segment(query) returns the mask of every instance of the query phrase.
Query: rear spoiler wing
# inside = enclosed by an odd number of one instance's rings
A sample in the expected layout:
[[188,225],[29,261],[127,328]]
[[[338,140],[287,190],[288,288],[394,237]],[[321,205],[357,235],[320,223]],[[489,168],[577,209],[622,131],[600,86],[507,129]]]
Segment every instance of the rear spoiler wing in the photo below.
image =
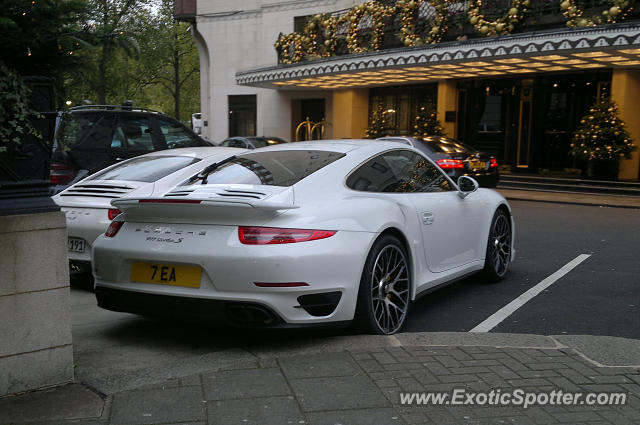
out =
[[115,207],[124,211],[128,211],[145,207],[152,204],[161,204],[170,208],[173,206],[187,207],[196,205],[213,207],[236,208],[246,209],[247,208],[269,211],[296,209],[300,207],[292,203],[282,202],[271,202],[267,200],[253,199],[238,199],[228,198],[216,199],[206,198],[202,199],[182,197],[156,197],[154,198],[122,198],[113,200],[111,204]]

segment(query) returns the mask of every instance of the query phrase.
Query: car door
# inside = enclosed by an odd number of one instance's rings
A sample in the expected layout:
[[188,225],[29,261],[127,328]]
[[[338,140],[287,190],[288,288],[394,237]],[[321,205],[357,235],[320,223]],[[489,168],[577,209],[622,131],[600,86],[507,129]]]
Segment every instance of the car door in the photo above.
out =
[[416,220],[421,230],[425,259],[430,271],[437,273],[460,267],[479,259],[480,255],[478,243],[481,231],[482,211],[480,197],[472,194],[463,199],[459,197],[456,188],[437,166],[420,154],[406,150],[386,152],[385,160],[391,166],[398,181],[395,191],[405,193],[408,200],[414,207]]

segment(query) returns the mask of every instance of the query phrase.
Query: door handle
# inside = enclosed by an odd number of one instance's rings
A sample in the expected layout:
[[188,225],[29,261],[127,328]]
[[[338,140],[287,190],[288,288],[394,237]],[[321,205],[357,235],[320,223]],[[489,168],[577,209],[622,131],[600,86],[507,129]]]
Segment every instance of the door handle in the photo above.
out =
[[423,224],[427,225],[431,225],[434,221],[434,214],[430,212],[423,212],[422,215],[422,220]]

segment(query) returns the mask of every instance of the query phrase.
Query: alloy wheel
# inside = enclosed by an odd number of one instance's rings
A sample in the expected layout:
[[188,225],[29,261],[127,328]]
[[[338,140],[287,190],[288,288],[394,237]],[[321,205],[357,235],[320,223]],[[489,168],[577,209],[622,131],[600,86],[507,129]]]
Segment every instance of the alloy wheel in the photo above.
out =
[[505,275],[509,265],[511,252],[511,231],[508,219],[504,213],[500,213],[496,218],[491,229],[489,239],[489,243],[491,259],[495,273],[501,277]]
[[374,262],[370,285],[371,301],[371,311],[375,322],[383,333],[390,334],[397,332],[402,326],[405,320],[409,304],[409,290],[410,286],[408,264],[404,254],[400,248],[395,245],[386,245],[378,254]]

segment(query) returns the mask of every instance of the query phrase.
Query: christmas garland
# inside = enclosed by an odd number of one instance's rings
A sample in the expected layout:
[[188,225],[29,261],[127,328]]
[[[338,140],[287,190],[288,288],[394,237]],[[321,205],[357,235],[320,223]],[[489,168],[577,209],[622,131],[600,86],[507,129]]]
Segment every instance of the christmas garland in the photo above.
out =
[[[383,40],[384,26],[384,21],[393,14],[393,8],[382,5],[373,0],[354,7],[348,12],[340,18],[340,22],[347,22],[349,25],[346,38],[349,53],[361,53],[370,50],[376,51],[380,49]],[[364,16],[369,16],[372,22],[371,35],[371,39],[368,46],[361,46],[359,42],[359,26],[361,21]]]
[[[296,63],[306,59],[323,58],[335,56],[340,40],[346,40],[348,53],[361,53],[367,51],[379,51],[382,45],[386,21],[395,13],[401,24],[399,37],[405,46],[415,46],[440,42],[447,29],[449,0],[397,0],[395,7],[386,6],[375,0],[371,0],[351,8],[345,15],[338,18],[330,14],[316,14],[309,18],[302,33],[281,34],[274,45],[279,54],[282,63],[287,64]],[[487,19],[481,12],[484,0],[469,0],[467,15],[469,21],[479,33],[486,36],[503,35],[511,33],[526,14],[531,0],[514,0],[511,7],[506,14],[494,20]],[[561,10],[569,27],[589,27],[604,23],[613,23],[625,19],[633,9],[634,0],[608,0],[612,6],[600,14],[585,18],[583,10],[578,7],[575,0],[559,0]],[[435,9],[435,16],[431,17],[430,27],[425,28],[425,34],[421,35],[417,25],[427,20],[419,15],[424,3]],[[365,17],[371,20],[371,40],[364,44],[361,26]],[[348,26],[346,36],[337,34],[339,25]]]
[[596,15],[589,18],[584,17],[584,11],[577,6],[575,0],[563,0],[560,4],[560,8],[567,21],[566,24],[570,27],[591,27],[600,24],[604,21],[608,23],[615,23],[616,21],[625,19],[628,14],[633,8],[631,2],[627,0],[612,0],[609,2],[613,5],[608,9],[603,11],[602,16]]
[[[279,53],[282,63],[287,64],[300,62],[305,56],[306,50],[304,43],[304,38],[301,34],[294,32],[287,34],[280,34],[280,35],[274,46]],[[293,52],[291,51],[293,46]]]
[[334,56],[337,44],[336,34],[338,22],[337,18],[328,14],[317,14],[309,18],[304,29],[304,41],[308,47],[309,56],[324,57]]
[[[398,0],[396,7],[401,20],[401,26],[400,39],[405,46],[415,46],[425,44],[438,43],[447,29],[446,23],[448,12],[448,0],[434,0],[430,1],[424,0]],[[416,33],[416,22],[420,21],[420,8],[423,3],[427,3],[435,9],[435,18],[428,33],[423,37]]]
[[513,31],[516,25],[524,17],[531,0],[513,0],[512,6],[505,15],[493,21],[486,20],[484,16],[480,11],[482,4],[482,0],[471,0],[469,6],[468,14],[470,23],[475,27],[478,32],[486,36],[501,35],[505,35]]

